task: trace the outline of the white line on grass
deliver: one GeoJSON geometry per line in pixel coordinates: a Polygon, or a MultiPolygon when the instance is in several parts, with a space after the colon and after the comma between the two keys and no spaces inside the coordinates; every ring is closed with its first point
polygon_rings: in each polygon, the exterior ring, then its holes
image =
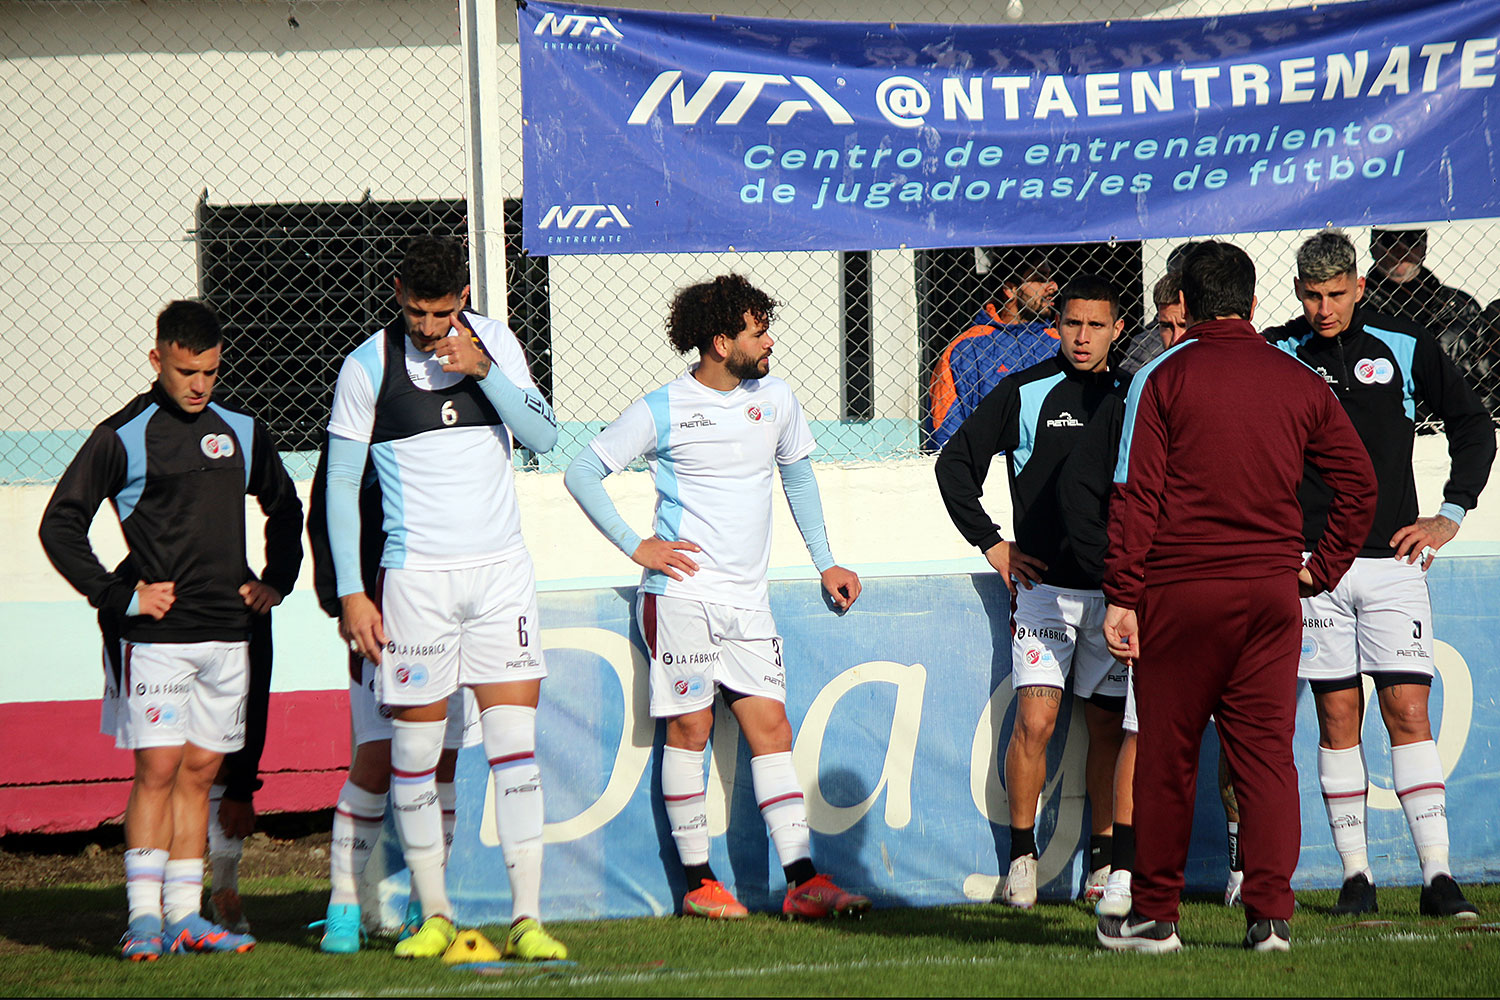
{"type": "MultiPolygon", "coordinates": [[[[470,982],[456,976],[451,986],[399,990],[383,990],[373,996],[421,996],[503,992],[507,990],[532,990],[541,982],[563,986],[582,986],[723,977],[747,977],[859,970],[889,970],[914,968],[1006,965],[1014,961],[1014,954],[1001,953],[990,956],[942,957],[844,961],[825,963],[782,963],[756,967],[687,969],[683,968],[631,971],[620,970],[568,973],[554,971],[518,969],[515,975],[476,976],[470,982]]],[[[1404,930],[1353,937],[1325,936],[1294,940],[1294,949],[1328,944],[1345,945],[1354,942],[1426,943],[1452,938],[1451,934],[1439,933],[1430,934],[1404,930]]],[[[1101,949],[1082,953],[1076,957],[1117,960],[1115,953],[1101,949]]],[[[1189,941],[1186,950],[1199,950],[1189,941]]],[[[346,994],[313,994],[318,997],[346,994]]]]}

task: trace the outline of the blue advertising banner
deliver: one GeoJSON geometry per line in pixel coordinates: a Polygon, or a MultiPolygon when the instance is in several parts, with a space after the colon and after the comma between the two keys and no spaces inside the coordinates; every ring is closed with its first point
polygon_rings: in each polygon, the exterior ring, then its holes
{"type": "MultiPolygon", "coordinates": [[[[872,577],[855,607],[842,617],[827,608],[816,580],[772,581],[771,599],[787,659],[787,709],[795,730],[794,762],[806,798],[816,863],[847,888],[869,895],[881,906],[920,906],[994,899],[1008,861],[1008,808],[1000,764],[1015,716],[1010,673],[1009,596],[996,576],[872,577]]],[[[549,670],[538,715],[538,752],[546,798],[545,916],[574,919],[674,913],[685,888],[659,793],[663,731],[647,712],[646,666],[630,624],[634,587],[541,594],[542,638],[549,670]]],[[[1500,825],[1486,807],[1500,791],[1500,712],[1492,696],[1500,671],[1492,596],[1500,586],[1500,560],[1490,558],[1440,559],[1430,573],[1437,639],[1431,715],[1447,784],[1454,873],[1460,880],[1494,881],[1500,849],[1500,825]]],[[[746,748],[730,713],[719,710],[709,769],[708,811],[714,872],[752,909],[779,910],[785,882],[756,804],[746,748]]],[[[1037,824],[1042,895],[1054,900],[1076,897],[1086,874],[1089,817],[1083,785],[1087,730],[1071,698],[1048,751],[1048,779],[1037,824]]],[[[509,919],[509,891],[493,816],[493,789],[481,747],[459,755],[457,820],[448,887],[463,923],[499,923],[509,919]]],[[[1415,884],[1421,879],[1401,808],[1391,788],[1388,743],[1378,712],[1371,712],[1364,730],[1370,771],[1369,851],[1379,884],[1415,884]]],[[[1295,887],[1337,887],[1343,871],[1329,833],[1316,772],[1317,726],[1305,686],[1299,705],[1295,748],[1302,793],[1302,854],[1295,887]]],[[[1227,870],[1225,829],[1217,789],[1217,743],[1210,728],[1201,757],[1195,825],[1187,875],[1189,890],[1222,892],[1227,870]]],[[[399,922],[407,887],[393,830],[388,829],[378,864],[386,920],[399,922]]]]}
{"type": "Polygon", "coordinates": [[[1286,11],[1195,19],[1008,25],[948,25],[790,21],[594,7],[530,0],[518,10],[523,114],[524,246],[534,254],[737,250],[746,251],[928,247],[1147,238],[1500,215],[1494,137],[1500,5],[1488,0],[1368,0],[1286,11]]]}

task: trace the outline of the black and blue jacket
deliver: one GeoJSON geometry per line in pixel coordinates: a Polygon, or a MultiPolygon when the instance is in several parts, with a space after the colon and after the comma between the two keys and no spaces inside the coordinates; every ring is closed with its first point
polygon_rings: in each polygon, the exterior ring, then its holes
{"type": "Polygon", "coordinates": [[[293,589],[302,558],[302,507],[265,425],[250,415],[215,402],[196,414],[186,413],[156,385],[97,426],[63,474],[44,513],[39,531],[42,544],[54,566],[92,605],[122,617],[121,638],[133,642],[245,641],[252,614],[237,591],[247,580],[244,496],[256,495],[266,516],[266,564],[260,580],[286,596],[293,589]],[[88,529],[99,507],[106,498],[115,506],[135,571],[123,576],[106,570],[89,545],[88,529]],[[160,621],[144,616],[125,617],[137,580],[175,583],[175,603],[160,621]]]}
{"type": "Polygon", "coordinates": [[[1058,476],[1064,462],[1106,400],[1122,395],[1128,379],[1117,371],[1079,372],[1059,354],[1005,378],[978,405],[945,445],[935,466],[939,489],[951,518],[965,539],[983,551],[1002,540],[999,528],[979,504],[992,458],[1002,452],[1006,455],[1016,543],[1022,551],[1048,565],[1041,582],[1070,589],[1097,589],[1102,585],[1098,570],[1088,571],[1078,562],[1065,530],[1057,498],[1058,476]]]}
{"type": "MultiPolygon", "coordinates": [[[[1263,332],[1267,339],[1314,369],[1327,382],[1343,406],[1370,455],[1379,489],[1374,525],[1360,556],[1386,558],[1395,554],[1389,539],[1420,516],[1412,464],[1415,423],[1419,406],[1444,423],[1452,469],[1443,492],[1444,501],[1470,511],[1487,481],[1496,452],[1495,427],[1483,404],[1431,334],[1410,322],[1358,305],[1346,330],[1334,337],[1318,336],[1304,317],[1263,332]]],[[[1304,515],[1304,538],[1309,549],[1322,537],[1331,492],[1314,470],[1308,469],[1298,492],[1304,515]]]]}

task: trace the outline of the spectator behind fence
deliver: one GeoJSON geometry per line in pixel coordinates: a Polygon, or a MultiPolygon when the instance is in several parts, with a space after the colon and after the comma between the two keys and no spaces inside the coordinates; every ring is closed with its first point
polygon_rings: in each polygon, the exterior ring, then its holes
{"type": "MultiPolygon", "coordinates": [[[[1371,274],[1365,280],[1365,307],[1402,319],[1408,319],[1436,336],[1444,351],[1461,367],[1494,415],[1499,373],[1491,373],[1495,340],[1479,313],[1479,301],[1463,289],[1445,285],[1427,266],[1427,229],[1404,226],[1378,226],[1370,231],[1371,274]]],[[[1418,405],[1418,424],[1431,419],[1430,414],[1418,405]]],[[[1500,306],[1491,306],[1486,315],[1500,316],[1500,306]]]]}
{"type": "Polygon", "coordinates": [[[1486,306],[1481,315],[1479,330],[1472,349],[1465,352],[1459,362],[1466,370],[1469,383],[1479,395],[1492,418],[1500,415],[1500,299],[1496,299],[1486,306]]]}
{"type": "Polygon", "coordinates": [[[934,450],[941,448],[977,405],[1006,375],[1046,359],[1058,350],[1059,338],[1055,325],[1053,299],[1058,289],[1051,265],[1041,248],[1019,250],[990,271],[992,295],[971,325],[945,348],[932,373],[924,433],[926,444],[934,450]]]}

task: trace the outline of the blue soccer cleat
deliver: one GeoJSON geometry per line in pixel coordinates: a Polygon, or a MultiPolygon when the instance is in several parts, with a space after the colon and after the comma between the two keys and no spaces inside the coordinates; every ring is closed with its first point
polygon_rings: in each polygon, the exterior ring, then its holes
{"type": "Polygon", "coordinates": [[[256,939],[248,934],[237,934],[207,920],[197,913],[192,913],[180,921],[166,925],[163,936],[170,953],[208,953],[212,952],[241,953],[247,952],[255,947],[256,939]]]}
{"type": "Polygon", "coordinates": [[[162,924],[158,917],[143,916],[131,921],[121,940],[121,957],[129,961],[155,961],[163,955],[162,924]]]}
{"type": "Polygon", "coordinates": [[[361,907],[357,904],[329,904],[325,920],[321,922],[324,932],[319,945],[321,952],[337,954],[353,954],[359,951],[364,933],[361,923],[361,907]]]}

